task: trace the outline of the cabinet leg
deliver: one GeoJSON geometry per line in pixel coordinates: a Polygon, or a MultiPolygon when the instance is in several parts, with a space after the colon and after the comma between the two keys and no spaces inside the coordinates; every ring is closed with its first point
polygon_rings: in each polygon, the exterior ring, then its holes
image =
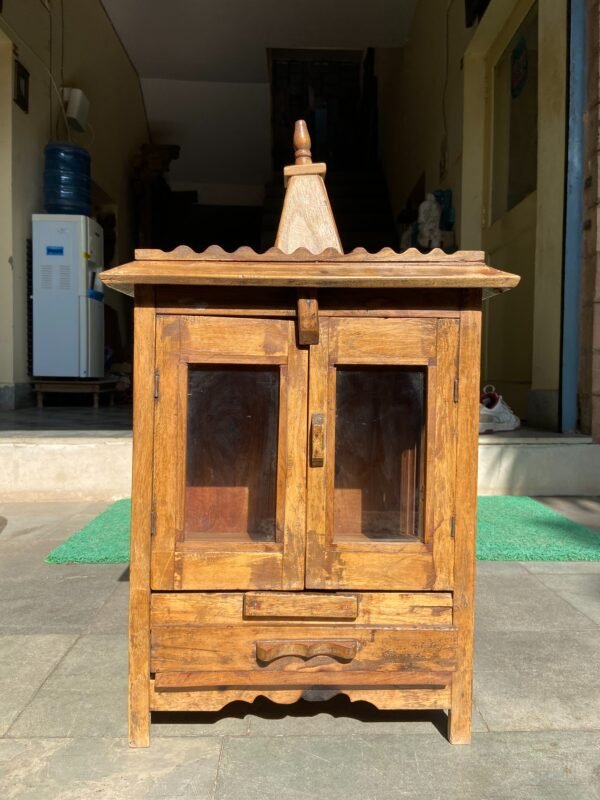
{"type": "Polygon", "coordinates": [[[145,690],[141,685],[137,685],[132,681],[130,676],[129,699],[129,743],[131,747],[148,747],[150,743],[150,731],[151,717],[149,707],[149,702],[147,680],[145,690]]]}
{"type": "Polygon", "coordinates": [[[95,392],[93,394],[93,408],[98,410],[99,406],[99,393],[95,392]]]}
{"type": "Polygon", "coordinates": [[[469,744],[471,740],[472,710],[472,675],[455,673],[452,686],[452,707],[449,712],[448,729],[448,738],[451,744],[469,744]]]}
{"type": "Polygon", "coordinates": [[[37,407],[38,409],[43,408],[43,392],[39,391],[36,392],[37,407]]]}

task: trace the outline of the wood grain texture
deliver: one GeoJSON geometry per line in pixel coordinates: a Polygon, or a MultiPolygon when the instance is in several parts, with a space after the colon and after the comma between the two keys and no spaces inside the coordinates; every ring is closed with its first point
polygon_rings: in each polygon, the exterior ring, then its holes
{"type": "Polygon", "coordinates": [[[184,593],[153,593],[151,616],[152,626],[247,625],[256,625],[261,621],[271,626],[282,624],[287,626],[323,624],[323,619],[337,627],[364,625],[423,627],[452,626],[452,594],[448,592],[408,592],[404,593],[362,592],[354,594],[330,593],[247,592],[215,593],[194,592],[184,593]],[[356,611],[354,618],[345,616],[356,611]],[[256,614],[249,613],[256,608],[256,614]]]}
{"type": "Polygon", "coordinates": [[[354,639],[331,639],[325,640],[296,639],[292,640],[261,640],[256,642],[256,660],[263,665],[285,657],[296,657],[308,660],[321,656],[326,656],[344,662],[352,660],[357,654],[359,647],[359,642],[354,639]]]}
{"type": "Polygon", "coordinates": [[[297,164],[284,167],[283,173],[284,175],[284,187],[287,187],[290,178],[294,176],[311,175],[319,175],[324,179],[327,171],[326,163],[321,162],[306,164],[297,164]]]}
{"type": "Polygon", "coordinates": [[[261,552],[255,544],[251,544],[251,549],[244,549],[235,543],[230,543],[221,545],[213,544],[194,543],[193,547],[185,550],[181,549],[175,553],[180,577],[178,588],[186,590],[202,589],[213,590],[267,589],[277,590],[282,589],[283,549],[280,545],[278,551],[274,550],[261,552]]]}
{"type": "Polygon", "coordinates": [[[293,253],[301,246],[316,255],[329,248],[341,254],[343,250],[327,194],[323,178],[318,174],[300,174],[289,177],[286,188],[286,192],[275,244],[276,248],[285,253],[293,253]]]}
{"type": "Polygon", "coordinates": [[[428,475],[429,489],[426,502],[429,508],[428,522],[431,535],[428,542],[432,550],[436,576],[433,589],[450,589],[453,585],[454,561],[454,548],[452,521],[455,511],[455,488],[457,456],[457,405],[454,401],[454,383],[458,375],[458,362],[459,326],[457,320],[439,320],[437,326],[437,364],[430,372],[436,374],[429,387],[430,401],[434,411],[430,424],[430,449],[427,460],[429,467],[428,475]]]}
{"type": "Polygon", "coordinates": [[[306,488],[307,448],[308,350],[296,347],[296,333],[293,325],[289,323],[289,353],[286,401],[286,425],[280,425],[281,436],[285,432],[285,438],[282,444],[282,451],[285,455],[285,509],[284,532],[284,558],[282,566],[281,588],[289,590],[304,588],[306,538],[306,488]]]}
{"type": "Polygon", "coordinates": [[[293,140],[295,155],[295,165],[308,165],[312,163],[311,144],[311,140],[306,121],[301,119],[295,121],[293,140]]]}
{"type": "MultiPolygon", "coordinates": [[[[306,541],[306,571],[305,584],[307,589],[322,589],[323,571],[327,569],[328,532],[326,528],[327,510],[327,474],[329,467],[327,453],[331,451],[331,435],[328,431],[329,426],[325,423],[325,442],[322,463],[313,464],[309,461],[307,472],[306,541]]],[[[331,417],[328,394],[329,321],[321,326],[320,339],[319,344],[311,347],[309,369],[309,395],[308,406],[312,414],[318,413],[326,420],[331,417]]]]}
{"type": "Polygon", "coordinates": [[[244,596],[243,613],[245,618],[304,618],[302,617],[333,619],[337,618],[355,620],[358,614],[358,595],[329,594],[331,595],[303,593],[279,593],[247,592],[244,596]]]}
{"type": "Polygon", "coordinates": [[[158,371],[158,397],[153,400],[156,411],[156,419],[154,435],[154,472],[153,507],[156,517],[154,534],[152,538],[152,556],[151,585],[154,590],[176,589],[175,541],[182,535],[182,511],[181,506],[183,475],[185,460],[185,438],[182,433],[188,391],[182,391],[179,361],[177,357],[180,346],[181,319],[158,315],[156,328],[157,344],[155,367],[158,371]]]}
{"type": "MultiPolygon", "coordinates": [[[[199,627],[189,626],[153,626],[151,640],[151,672],[186,671],[195,672],[233,670],[257,671],[256,642],[268,640],[287,641],[291,644],[300,640],[331,642],[340,639],[341,626],[324,623],[308,627],[297,625],[246,624],[235,626],[207,625],[199,627]]],[[[418,671],[422,670],[453,671],[456,664],[456,631],[452,628],[395,629],[387,627],[345,626],[346,636],[350,636],[359,643],[356,657],[349,663],[340,663],[324,657],[312,659],[308,662],[297,658],[281,658],[258,671],[291,671],[312,670],[317,684],[320,671],[418,671]]]]}
{"type": "Polygon", "coordinates": [[[149,681],[150,673],[150,512],[152,505],[152,477],[154,409],[154,365],[155,331],[154,292],[151,287],[139,287],[136,291],[136,298],[134,314],[134,334],[137,342],[134,361],[133,477],[132,508],[131,512],[129,630],[129,688],[128,692],[129,742],[132,747],[145,747],[149,745],[150,735],[149,681]]]}
{"type": "MultiPolygon", "coordinates": [[[[185,319],[185,323],[181,325],[179,345],[181,352],[190,355],[196,355],[199,362],[205,354],[241,356],[257,359],[257,363],[261,363],[262,357],[268,356],[282,363],[287,363],[289,344],[289,322],[281,320],[271,320],[267,323],[257,319],[236,319],[234,323],[226,318],[203,318],[191,316],[185,319]]],[[[169,324],[169,319],[178,320],[177,316],[173,318],[165,317],[165,324],[169,324]]]]}
{"type": "Polygon", "coordinates": [[[450,687],[411,688],[407,689],[371,688],[350,688],[346,687],[339,691],[332,687],[301,689],[237,688],[233,690],[213,689],[204,689],[193,691],[157,691],[152,679],[150,690],[150,708],[155,711],[217,711],[236,701],[251,703],[258,697],[264,697],[278,704],[292,704],[301,699],[312,701],[326,700],[337,694],[343,694],[353,702],[366,701],[380,709],[402,709],[411,710],[434,709],[448,709],[450,704],[450,687]]]}
{"type": "Polygon", "coordinates": [[[461,291],[456,289],[440,289],[433,293],[428,290],[413,289],[407,290],[343,289],[298,290],[284,287],[176,286],[157,286],[157,312],[163,314],[175,314],[217,316],[282,317],[297,317],[297,296],[315,296],[319,302],[319,315],[353,317],[357,316],[459,318],[461,297],[461,291]]]}
{"type": "MultiPolygon", "coordinates": [[[[508,290],[518,284],[518,277],[468,260],[434,263],[420,259],[413,261],[384,261],[372,258],[368,256],[359,260],[333,261],[311,261],[304,257],[298,260],[222,261],[215,269],[215,260],[196,259],[137,261],[101,273],[101,277],[106,286],[131,294],[131,287],[136,284],[152,284],[194,286],[240,285],[273,287],[346,288],[485,288],[491,290],[508,290]]],[[[317,181],[322,180],[317,176],[312,176],[317,181]]]]}
{"type": "Polygon", "coordinates": [[[228,252],[218,245],[212,245],[202,252],[196,252],[186,245],[181,245],[169,252],[156,249],[135,249],[135,261],[191,261],[200,260],[224,262],[270,262],[311,261],[322,263],[354,263],[367,260],[378,263],[415,263],[439,265],[444,264],[460,264],[464,263],[485,265],[485,251],[459,251],[449,254],[437,248],[425,254],[413,247],[398,253],[387,246],[372,254],[362,247],[357,247],[352,252],[341,254],[336,248],[325,248],[317,255],[310,252],[306,247],[301,245],[291,253],[275,246],[262,253],[257,252],[247,246],[242,246],[232,252],[228,252]]]}
{"type": "Polygon", "coordinates": [[[303,346],[317,344],[319,340],[319,312],[318,301],[316,298],[316,293],[313,291],[311,296],[300,296],[298,299],[297,309],[298,329],[298,343],[303,346]]]}
{"type": "Polygon", "coordinates": [[[426,364],[436,354],[437,324],[436,320],[410,319],[378,319],[371,324],[363,319],[352,319],[342,318],[329,321],[329,364],[336,364],[426,364]]]}
{"type": "Polygon", "coordinates": [[[154,686],[157,691],[175,689],[191,690],[209,687],[228,687],[241,686],[276,688],[280,686],[293,687],[333,687],[337,689],[343,687],[377,686],[394,687],[424,686],[431,687],[445,687],[451,680],[451,673],[440,671],[427,671],[422,673],[410,671],[396,671],[392,672],[376,671],[337,672],[284,672],[277,675],[276,681],[273,680],[273,671],[226,671],[219,674],[208,672],[160,672],[155,676],[154,686]]]}
{"type": "Polygon", "coordinates": [[[465,295],[465,307],[461,314],[459,366],[460,391],[458,404],[456,514],[454,605],[454,617],[458,633],[458,671],[452,682],[452,700],[449,718],[449,738],[452,743],[467,744],[471,738],[474,604],[477,473],[478,414],[479,404],[479,380],[481,321],[481,292],[472,292],[465,295]]]}

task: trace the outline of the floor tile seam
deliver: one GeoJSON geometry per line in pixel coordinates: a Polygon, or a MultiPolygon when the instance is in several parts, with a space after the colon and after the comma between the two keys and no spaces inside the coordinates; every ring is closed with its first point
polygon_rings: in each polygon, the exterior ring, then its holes
{"type": "Polygon", "coordinates": [[[47,683],[51,677],[73,649],[82,636],[78,633],[71,644],[55,664],[53,668],[48,673],[27,702],[11,722],[4,735],[5,738],[10,738],[10,732],[18,722],[25,712],[35,700],[47,683]]]}
{"type": "MultiPolygon", "coordinates": [[[[446,735],[435,729],[431,731],[415,731],[405,730],[401,732],[397,731],[385,731],[381,730],[377,731],[367,730],[363,731],[343,732],[339,733],[334,730],[327,733],[307,733],[303,732],[293,733],[288,731],[280,733],[271,733],[267,732],[253,733],[249,736],[243,736],[227,735],[230,739],[244,740],[265,739],[273,739],[279,741],[286,739],[302,739],[300,738],[326,740],[332,737],[363,737],[367,736],[376,739],[381,737],[392,736],[402,739],[408,736],[417,737],[425,740],[435,738],[436,734],[444,740],[446,740],[446,735]]],[[[489,731],[478,731],[485,734],[489,731]]]]}
{"type": "Polygon", "coordinates": [[[217,759],[217,763],[216,767],[209,800],[215,800],[217,791],[217,788],[222,761],[224,748],[224,744],[226,736],[225,735],[221,737],[219,745],[219,751],[217,759]]]}
{"type": "MultiPolygon", "coordinates": [[[[574,607],[554,588],[546,584],[540,577],[541,574],[548,574],[546,573],[542,573],[528,572],[535,580],[537,584],[553,594],[561,600],[568,603],[573,609],[574,607]]],[[[578,608],[574,610],[579,611],[578,608]]]]}
{"type": "Polygon", "coordinates": [[[578,632],[593,631],[598,628],[598,623],[596,623],[588,617],[586,617],[586,622],[589,621],[590,625],[583,628],[574,628],[572,625],[567,627],[521,628],[485,628],[481,621],[476,625],[475,634],[487,632],[504,633],[508,634],[513,633],[531,633],[558,634],[567,632],[578,633],[578,632]]]}
{"type": "MultiPolygon", "coordinates": [[[[223,732],[207,733],[200,732],[190,733],[180,733],[170,734],[159,732],[152,730],[151,734],[152,740],[156,739],[167,740],[178,738],[185,739],[214,739],[221,738],[225,736],[238,739],[249,738],[246,733],[227,733],[223,732]]],[[[94,737],[90,736],[90,738],[98,738],[94,737]]]]}
{"type": "Polygon", "coordinates": [[[591,623],[589,627],[588,626],[579,628],[570,627],[562,628],[512,628],[508,629],[504,628],[490,628],[482,627],[481,622],[475,632],[475,639],[479,633],[483,634],[487,633],[508,634],[521,634],[525,633],[532,634],[542,634],[546,635],[570,633],[575,634],[589,632],[597,632],[600,627],[600,623],[596,622],[583,612],[579,612],[591,623]]]}
{"type": "MultiPolygon", "coordinates": [[[[595,569],[588,572],[582,572],[575,569],[571,572],[566,569],[566,568],[559,571],[553,571],[551,570],[545,571],[541,569],[534,570],[529,568],[528,564],[539,564],[539,561],[533,561],[529,562],[515,562],[523,566],[530,575],[547,574],[545,575],[582,574],[596,574],[595,569]]],[[[543,562],[541,563],[556,564],[567,564],[571,563],[576,564],[595,564],[598,568],[598,573],[600,573],[600,561],[591,561],[583,560],[585,561],[561,562],[543,562]]]]}
{"type": "MultiPolygon", "coordinates": [[[[581,614],[593,622],[595,626],[600,628],[600,624],[584,611],[577,607],[558,590],[551,587],[546,584],[539,578],[539,574],[552,574],[550,573],[537,573],[535,576],[539,582],[547,589],[554,593],[558,597],[565,602],[578,613],[581,614]]],[[[568,573],[571,574],[596,574],[594,573],[568,573]]]]}
{"type": "Polygon", "coordinates": [[[495,728],[491,727],[488,731],[473,731],[473,735],[483,733],[488,733],[493,735],[508,734],[526,734],[530,735],[551,734],[559,734],[563,733],[568,734],[600,733],[600,723],[594,726],[564,727],[521,728],[495,728]]]}
{"type": "MultiPolygon", "coordinates": [[[[550,734],[593,734],[600,733],[600,726],[596,727],[542,728],[518,728],[496,729],[472,731],[472,737],[494,737],[526,735],[534,737],[539,737],[550,734]]],[[[277,735],[262,733],[246,738],[250,739],[268,739],[279,740],[283,738],[304,739],[310,740],[317,739],[329,740],[333,738],[347,739],[352,738],[364,738],[369,735],[368,731],[337,734],[330,732],[326,734],[283,734],[277,735]]],[[[410,737],[421,739],[425,736],[431,737],[437,733],[436,738],[452,747],[445,734],[435,730],[430,733],[422,733],[408,731],[401,733],[390,732],[376,735],[397,738],[401,740],[410,737]]],[[[222,737],[224,746],[227,739],[242,739],[247,737],[237,737],[226,734],[222,737]]],[[[159,737],[163,738],[176,738],[174,737],[159,737]]]]}
{"type": "MultiPolygon", "coordinates": [[[[83,635],[94,635],[93,631],[91,631],[91,627],[97,620],[99,616],[103,611],[105,607],[120,588],[118,579],[115,586],[106,598],[101,605],[96,611],[92,620],[88,624],[84,631],[83,630],[83,635]]],[[[129,591],[128,594],[128,609],[129,607],[129,591]]],[[[123,635],[127,635],[128,631],[125,631],[123,635]]]]}
{"type": "MultiPolygon", "coordinates": [[[[332,731],[321,733],[309,733],[301,732],[296,734],[288,732],[278,734],[274,733],[262,732],[254,733],[247,737],[228,734],[223,735],[224,739],[252,740],[255,739],[269,739],[280,740],[284,738],[303,739],[320,739],[327,740],[333,737],[342,738],[353,738],[369,736],[375,736],[379,737],[388,736],[398,737],[402,739],[408,736],[413,736],[421,738],[430,738],[435,737],[447,741],[445,733],[440,732],[437,728],[433,727],[431,731],[414,731],[406,730],[402,732],[386,731],[370,731],[366,730],[347,732],[338,734],[332,731]]],[[[477,731],[477,733],[487,734],[489,731],[477,731]]],[[[173,737],[159,737],[162,738],[175,738],[173,737]]]]}
{"type": "MultiPolygon", "coordinates": [[[[13,736],[9,736],[8,731],[0,737],[0,741],[5,740],[10,742],[52,740],[78,741],[83,740],[89,741],[106,740],[128,742],[128,736],[113,736],[105,734],[97,734],[97,735],[86,733],[73,736],[46,734],[23,736],[24,735],[13,736]]],[[[237,739],[256,738],[246,736],[245,734],[219,733],[210,734],[206,733],[182,734],[175,734],[171,735],[154,732],[151,733],[151,742],[157,739],[167,741],[178,739],[189,741],[197,739],[210,740],[222,739],[226,737],[233,739],[237,739]]],[[[274,736],[273,738],[282,738],[274,736]]]]}
{"type": "Polygon", "coordinates": [[[490,727],[488,722],[478,705],[477,701],[473,698],[473,706],[475,710],[483,722],[486,727],[488,733],[490,731],[490,727]]]}

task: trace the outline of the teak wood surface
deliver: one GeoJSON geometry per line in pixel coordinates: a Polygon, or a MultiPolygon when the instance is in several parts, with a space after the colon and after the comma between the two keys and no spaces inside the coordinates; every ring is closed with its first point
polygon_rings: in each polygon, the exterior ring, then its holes
{"type": "Polygon", "coordinates": [[[297,165],[286,169],[286,198],[276,248],[259,255],[245,247],[231,254],[213,246],[200,255],[182,246],[171,253],[137,250],[135,261],[102,274],[105,284],[135,296],[134,423],[129,640],[129,738],[132,746],[149,745],[151,711],[216,710],[236,700],[253,701],[259,694],[281,704],[344,693],[353,701],[366,700],[380,708],[447,709],[450,742],[468,743],[471,729],[474,562],[480,331],[482,296],[516,286],[519,277],[486,266],[482,253],[342,252],[324,181],[325,166],[312,164],[307,126],[298,123],[295,135],[297,165]]]}

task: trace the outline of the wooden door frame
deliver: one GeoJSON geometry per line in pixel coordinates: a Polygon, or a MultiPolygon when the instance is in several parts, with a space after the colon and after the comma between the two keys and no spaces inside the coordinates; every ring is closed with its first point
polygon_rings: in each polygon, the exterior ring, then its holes
{"type": "Polygon", "coordinates": [[[306,420],[308,373],[308,351],[297,347],[294,321],[243,317],[228,319],[222,316],[174,315],[158,314],[156,325],[156,366],[160,373],[160,391],[155,399],[153,504],[155,519],[151,558],[151,590],[216,590],[223,591],[256,589],[275,590],[304,588],[305,522],[306,420]],[[273,542],[242,543],[228,540],[187,543],[182,537],[185,508],[184,491],[187,413],[186,392],[189,364],[237,365],[256,366],[270,365],[279,368],[280,379],[278,424],[277,491],[278,514],[282,521],[281,539],[273,542]],[[250,324],[254,327],[249,331],[237,331],[236,343],[227,350],[219,337],[223,328],[250,324]],[[265,349],[268,325],[280,326],[278,337],[273,330],[272,353],[265,349]],[[210,323],[216,326],[207,341],[202,326],[210,323]]]}
{"type": "MultiPolygon", "coordinates": [[[[319,344],[310,348],[308,419],[314,414],[325,414],[325,458],[321,464],[313,466],[309,457],[307,479],[306,589],[349,590],[371,589],[395,591],[430,590],[447,590],[452,588],[454,579],[454,555],[453,530],[455,512],[456,468],[457,389],[460,336],[459,320],[450,318],[438,319],[433,327],[433,342],[430,354],[407,352],[406,358],[380,359],[367,355],[369,347],[348,359],[341,357],[339,363],[345,365],[414,365],[427,370],[426,407],[425,465],[424,540],[419,542],[355,543],[333,541],[333,491],[335,408],[335,348],[332,344],[335,328],[350,319],[331,318],[322,322],[319,344]],[[386,567],[392,572],[390,561],[403,568],[390,577],[386,567]],[[440,442],[448,449],[440,451],[440,442]]],[[[381,318],[360,320],[365,327],[391,321],[381,318]]],[[[410,322],[417,322],[419,317],[411,317],[410,322]]]]}

